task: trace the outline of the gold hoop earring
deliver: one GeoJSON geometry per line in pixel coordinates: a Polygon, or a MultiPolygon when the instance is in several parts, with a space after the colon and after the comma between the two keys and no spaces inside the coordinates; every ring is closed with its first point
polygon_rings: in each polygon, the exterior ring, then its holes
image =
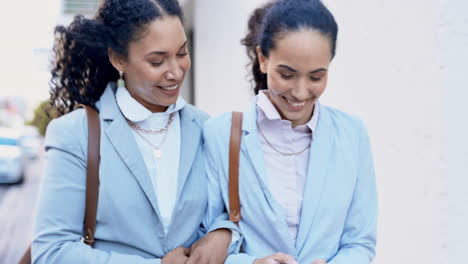
{"type": "Polygon", "coordinates": [[[125,87],[125,82],[123,78],[123,72],[121,71],[119,71],[119,76],[120,76],[117,82],[117,86],[120,87],[125,87]]]}

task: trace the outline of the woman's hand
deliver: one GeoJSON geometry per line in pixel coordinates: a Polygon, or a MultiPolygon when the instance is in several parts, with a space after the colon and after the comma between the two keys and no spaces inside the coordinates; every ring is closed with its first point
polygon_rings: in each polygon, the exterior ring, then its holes
{"type": "Polygon", "coordinates": [[[313,260],[312,264],[327,264],[327,262],[323,259],[318,259],[314,261],[313,260]]]}
{"type": "Polygon", "coordinates": [[[223,264],[227,258],[228,252],[228,248],[231,242],[232,235],[230,229],[218,229],[207,234],[202,238],[198,241],[192,245],[191,250],[190,256],[186,264],[223,264]]]}
{"type": "Polygon", "coordinates": [[[171,251],[166,254],[161,260],[162,264],[185,264],[187,261],[190,254],[190,248],[178,247],[171,251]]]}
{"type": "Polygon", "coordinates": [[[276,253],[276,254],[255,260],[254,264],[298,264],[298,262],[291,256],[287,254],[281,253],[276,253]]]}

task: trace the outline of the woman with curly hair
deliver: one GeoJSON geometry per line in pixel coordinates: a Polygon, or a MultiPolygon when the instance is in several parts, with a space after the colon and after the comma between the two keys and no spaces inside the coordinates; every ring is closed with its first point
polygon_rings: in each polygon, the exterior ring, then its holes
{"type": "MultiPolygon", "coordinates": [[[[284,263],[319,264],[370,264],[375,255],[377,212],[377,196],[373,165],[367,132],[361,120],[336,109],[320,104],[318,100],[326,88],[330,64],[335,54],[338,27],[332,14],[319,0],[277,0],[255,10],[249,21],[249,32],[243,42],[252,61],[252,73],[254,77],[256,100],[251,109],[243,115],[239,167],[239,194],[241,210],[239,223],[242,245],[241,253],[229,255],[226,263],[246,263],[263,264],[284,263]]],[[[225,215],[229,212],[235,216],[237,210],[229,211],[229,148],[232,114],[228,113],[206,122],[204,129],[206,163],[209,185],[209,220],[225,215]]]]}
{"type": "Polygon", "coordinates": [[[177,0],[105,0],[94,19],[87,19],[78,15],[68,27],[56,26],[55,60],[52,71],[51,90],[51,102],[63,116],[50,122],[46,135],[47,165],[40,198],[32,247],[32,263],[130,263],[135,264],[142,263],[224,263],[231,238],[231,231],[219,228],[199,240],[206,231],[201,225],[207,204],[206,185],[201,129],[207,115],[184,101],[179,95],[181,85],[191,65],[185,33],[182,24],[182,12],[177,0]],[[101,130],[100,143],[99,191],[94,248],[81,242],[85,209],[87,142],[87,118],[83,109],[76,109],[79,104],[91,106],[99,112],[101,130]]]}

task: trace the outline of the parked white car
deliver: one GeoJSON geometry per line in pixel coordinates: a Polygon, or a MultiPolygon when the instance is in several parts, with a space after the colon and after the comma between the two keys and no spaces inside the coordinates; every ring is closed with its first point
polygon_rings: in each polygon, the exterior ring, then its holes
{"type": "Polygon", "coordinates": [[[6,128],[0,128],[0,183],[19,183],[23,181],[25,168],[25,160],[21,145],[20,138],[20,134],[17,130],[6,128]]]}

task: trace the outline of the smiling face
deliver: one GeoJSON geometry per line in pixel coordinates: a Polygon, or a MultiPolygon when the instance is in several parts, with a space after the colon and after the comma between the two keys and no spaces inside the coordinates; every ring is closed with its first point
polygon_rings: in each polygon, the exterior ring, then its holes
{"type": "Polygon", "coordinates": [[[283,118],[292,122],[293,127],[307,123],[312,116],[314,105],[325,89],[328,77],[328,70],[331,59],[331,51],[329,39],[316,31],[306,29],[297,31],[284,33],[275,41],[275,48],[269,51],[268,57],[264,57],[259,46],[257,49],[260,65],[260,70],[267,75],[268,97],[283,118]]]}
{"type": "Polygon", "coordinates": [[[188,52],[186,36],[183,27],[179,18],[175,16],[164,16],[147,25],[146,29],[141,37],[129,44],[127,58],[122,58],[110,50],[110,60],[116,69],[123,72],[125,77],[125,85],[130,94],[140,103],[152,112],[162,112],[177,101],[182,83],[191,65],[191,61],[188,52]]]}

